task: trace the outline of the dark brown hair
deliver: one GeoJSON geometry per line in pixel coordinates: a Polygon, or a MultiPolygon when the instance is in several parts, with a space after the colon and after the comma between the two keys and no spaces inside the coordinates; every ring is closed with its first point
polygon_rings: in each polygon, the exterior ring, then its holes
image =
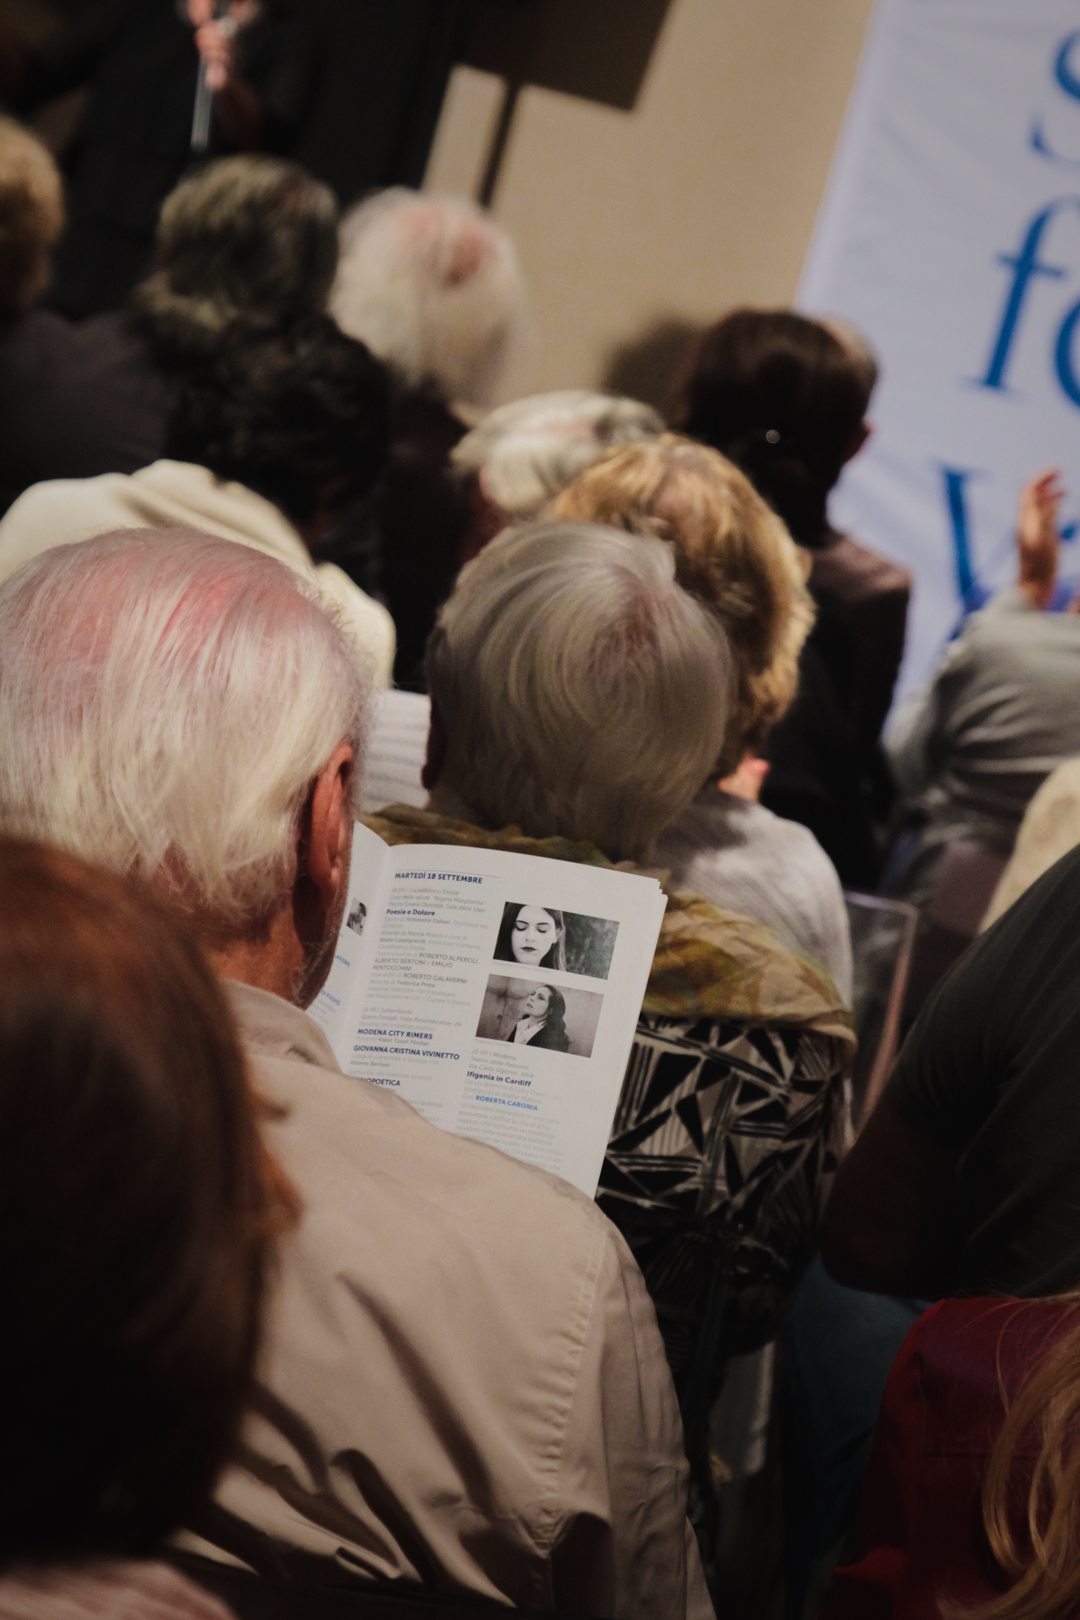
{"type": "Polygon", "coordinates": [[[148,1550],[207,1493],[233,1439],[252,1373],[269,1236],[285,1222],[291,1194],[261,1144],[246,1073],[223,994],[197,946],[148,893],[65,854],[7,838],[0,841],[0,1263],[4,1309],[0,1362],[4,1467],[0,1476],[0,1564],[148,1550]]]}
{"type": "Polygon", "coordinates": [[[681,431],[719,450],[744,471],[759,492],[782,517],[796,541],[809,547],[819,542],[826,527],[825,504],[845,462],[857,446],[875,375],[862,350],[843,342],[824,324],[786,310],[766,311],[745,308],[734,311],[704,332],[692,355],[682,387],[676,422],[681,431]]]}

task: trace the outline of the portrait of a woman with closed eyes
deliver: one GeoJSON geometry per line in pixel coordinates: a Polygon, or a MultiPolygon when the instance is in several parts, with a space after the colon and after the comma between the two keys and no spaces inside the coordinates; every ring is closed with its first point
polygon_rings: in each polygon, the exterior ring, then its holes
{"type": "Polygon", "coordinates": [[[565,971],[565,919],[562,911],[528,904],[506,903],[494,955],[496,959],[515,962],[528,967],[543,967],[565,971]]]}

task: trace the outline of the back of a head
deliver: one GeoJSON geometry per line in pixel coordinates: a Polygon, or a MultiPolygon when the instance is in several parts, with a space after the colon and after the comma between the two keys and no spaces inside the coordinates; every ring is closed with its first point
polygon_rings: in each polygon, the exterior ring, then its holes
{"type": "Polygon", "coordinates": [[[488,215],[466,199],[423,195],[398,187],[371,197],[346,214],[341,231],[341,259],[330,308],[344,330],[360,340],[397,371],[411,388],[431,388],[444,399],[487,404],[524,322],[524,293],[513,243],[488,215]]]}
{"type": "Polygon", "coordinates": [[[677,424],[683,432],[718,449],[738,465],[780,515],[799,544],[817,544],[826,526],[825,504],[846,460],[857,447],[873,381],[863,357],[824,324],[792,312],[740,309],[705,331],[694,353],[684,385],[677,424]]]}
{"type": "Polygon", "coordinates": [[[733,671],[726,636],[714,615],[675,583],[672,551],[661,543],[590,524],[544,521],[503,533],[464,569],[428,643],[427,672],[433,707],[445,731],[446,759],[432,803],[462,805],[490,829],[516,822],[527,834],[589,840],[614,859],[642,857],[654,837],[698,792],[719,753],[728,719],[733,671]]]}
{"type": "Polygon", "coordinates": [[[36,137],[12,119],[0,116],[0,319],[14,317],[29,308],[43,291],[49,278],[51,250],[63,226],[63,196],[60,175],[48,150],[36,137]]]}
{"type": "Polygon", "coordinates": [[[207,467],[219,478],[240,482],[276,504],[294,526],[303,529],[320,505],[343,506],[370,491],[384,464],[388,442],[389,382],[385,369],[361,343],[345,335],[328,315],[313,315],[276,335],[255,340],[245,333],[225,334],[209,361],[193,369],[180,386],[169,418],[166,455],[207,467]]]}
{"type": "Polygon", "coordinates": [[[715,768],[721,777],[733,771],[747,748],[760,746],[767,731],[792,702],[798,684],[798,656],[814,616],[798,551],[785,527],[737,467],[714,450],[674,434],[665,435],[609,452],[579,474],[553,503],[553,516],[609,524],[637,534],[654,534],[673,547],[677,581],[712,607],[727,632],[736,664],[737,692],[727,738],[715,768]]]}
{"type": "Polygon", "coordinates": [[[0,588],[0,831],[49,841],[122,873],[138,874],[213,937],[244,936],[258,930],[287,901],[295,872],[295,835],[311,781],[343,737],[360,752],[368,688],[346,633],[333,621],[318,592],[290,569],[257,551],[190,531],[124,531],[48,552],[25,565],[0,588]]]}
{"type": "Polygon", "coordinates": [[[195,943],[143,890],[65,854],[20,841],[0,838],[0,1268],[4,1281],[4,1331],[0,1338],[4,1470],[0,1482],[0,1566],[148,1551],[207,1494],[232,1441],[251,1379],[269,1236],[288,1219],[287,1190],[262,1150],[241,1054],[222,992],[195,943]]]}
{"type": "Polygon", "coordinates": [[[212,162],[180,181],[162,207],[156,242],[155,270],[132,294],[132,309],[164,361],[180,364],[211,351],[221,333],[234,324],[259,330],[283,328],[306,315],[324,310],[337,266],[337,205],[332,192],[297,164],[266,155],[242,154],[212,162]]]}
{"type": "Polygon", "coordinates": [[[485,496],[499,508],[508,521],[532,518],[585,467],[614,447],[632,444],[663,432],[663,420],[652,407],[630,399],[583,390],[567,390],[524,398],[494,409],[459,442],[450,457],[457,473],[481,475],[485,496]]]}

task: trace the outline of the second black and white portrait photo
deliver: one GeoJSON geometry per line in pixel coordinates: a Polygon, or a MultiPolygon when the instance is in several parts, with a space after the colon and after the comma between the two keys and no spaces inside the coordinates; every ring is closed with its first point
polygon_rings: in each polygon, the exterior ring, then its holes
{"type": "Polygon", "coordinates": [[[562,988],[538,981],[500,976],[490,976],[476,1032],[478,1038],[506,1042],[583,1057],[591,1056],[603,1000],[597,993],[575,988],[562,988]]]}

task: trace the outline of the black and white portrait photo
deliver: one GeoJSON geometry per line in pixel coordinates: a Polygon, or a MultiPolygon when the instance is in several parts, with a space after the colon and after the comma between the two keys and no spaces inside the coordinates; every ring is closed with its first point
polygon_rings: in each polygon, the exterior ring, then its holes
{"type": "Polygon", "coordinates": [[[493,955],[497,960],[517,963],[527,967],[541,967],[607,979],[618,930],[618,922],[588,916],[545,905],[508,902],[505,906],[493,955]]]}
{"type": "Polygon", "coordinates": [[[580,1057],[591,1056],[603,1000],[599,994],[575,988],[562,988],[540,981],[499,976],[490,976],[476,1032],[478,1038],[561,1052],[580,1057]]]}

